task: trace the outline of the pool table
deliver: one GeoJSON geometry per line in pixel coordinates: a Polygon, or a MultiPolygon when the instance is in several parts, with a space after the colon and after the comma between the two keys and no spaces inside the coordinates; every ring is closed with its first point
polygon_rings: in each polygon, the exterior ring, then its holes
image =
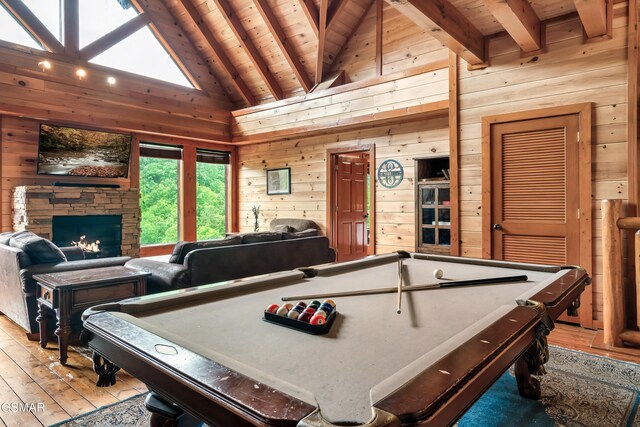
{"type": "Polygon", "coordinates": [[[539,383],[530,373],[541,373],[547,352],[545,335],[553,328],[553,321],[567,308],[576,308],[579,296],[591,279],[580,267],[547,266],[489,260],[399,252],[343,263],[337,263],[130,299],[93,308],[84,313],[84,325],[102,383],[108,383],[119,366],[145,383],[152,393],[146,406],[152,410],[152,424],[160,425],[167,420],[201,420],[212,426],[299,426],[364,425],[368,426],[449,425],[465,412],[514,362],[518,388],[524,397],[539,398],[539,383]],[[398,315],[396,293],[335,297],[337,315],[328,334],[313,335],[262,320],[265,308],[272,303],[282,304],[281,297],[398,286],[398,260],[402,258],[402,312],[398,315]],[[526,274],[526,280],[470,286],[457,286],[411,291],[412,286],[475,279],[488,279],[526,274]],[[441,269],[445,275],[439,280],[434,278],[434,269],[441,269]]]}

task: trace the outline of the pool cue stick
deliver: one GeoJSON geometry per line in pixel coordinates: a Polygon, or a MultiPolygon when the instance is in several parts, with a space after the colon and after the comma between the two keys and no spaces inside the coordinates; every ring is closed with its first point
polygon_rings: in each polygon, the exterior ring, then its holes
{"type": "MultiPolygon", "coordinates": [[[[456,281],[443,282],[432,284],[405,286],[403,290],[406,292],[411,291],[431,290],[448,287],[468,286],[479,285],[505,283],[527,281],[529,278],[525,275],[519,275],[517,276],[508,276],[492,278],[479,279],[456,281]]],[[[397,292],[397,287],[391,287],[387,288],[379,288],[318,294],[313,294],[297,296],[283,297],[280,300],[285,301],[338,297],[370,295],[397,292]]]]}
{"type": "Polygon", "coordinates": [[[399,257],[398,262],[398,275],[397,296],[397,314],[401,314],[401,307],[403,280],[402,275],[403,263],[403,259],[399,257]]]}

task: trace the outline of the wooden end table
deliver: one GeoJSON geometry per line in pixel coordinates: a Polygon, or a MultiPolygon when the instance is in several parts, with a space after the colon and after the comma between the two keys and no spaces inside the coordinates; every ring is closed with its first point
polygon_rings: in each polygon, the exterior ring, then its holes
{"type": "Polygon", "coordinates": [[[58,337],[59,351],[59,359],[62,364],[66,364],[68,342],[71,331],[71,318],[74,314],[101,303],[119,301],[127,298],[146,295],[146,278],[150,273],[121,266],[113,266],[100,268],[36,275],[32,276],[37,283],[37,292],[39,309],[37,319],[39,326],[41,348],[47,348],[47,315],[51,310],[55,313],[57,320],[57,327],[54,334],[58,337]]]}

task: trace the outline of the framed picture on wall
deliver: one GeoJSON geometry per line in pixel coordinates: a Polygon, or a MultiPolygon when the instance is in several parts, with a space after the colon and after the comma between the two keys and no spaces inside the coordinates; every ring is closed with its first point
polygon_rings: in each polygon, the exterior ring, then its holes
{"type": "Polygon", "coordinates": [[[287,194],[291,194],[291,173],[290,168],[281,168],[277,169],[271,169],[266,171],[267,195],[287,194]]]}

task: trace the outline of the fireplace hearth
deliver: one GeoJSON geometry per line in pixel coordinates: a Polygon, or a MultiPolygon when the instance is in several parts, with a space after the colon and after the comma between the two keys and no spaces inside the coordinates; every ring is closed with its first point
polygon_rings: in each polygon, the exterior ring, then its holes
{"type": "Polygon", "coordinates": [[[71,246],[80,241],[83,236],[87,242],[93,243],[99,240],[99,254],[94,251],[84,251],[87,258],[98,257],[112,257],[121,255],[122,225],[122,215],[87,215],[85,216],[54,216],[52,219],[53,243],[59,246],[71,246]]]}

